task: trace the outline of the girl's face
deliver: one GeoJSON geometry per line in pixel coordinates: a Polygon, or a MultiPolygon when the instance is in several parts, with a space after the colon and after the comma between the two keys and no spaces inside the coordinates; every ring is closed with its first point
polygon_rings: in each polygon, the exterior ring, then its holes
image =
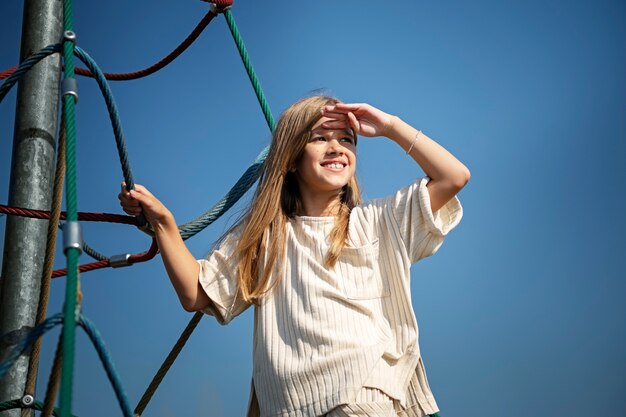
{"type": "Polygon", "coordinates": [[[330,118],[322,117],[313,127],[311,131],[311,137],[295,167],[295,172],[300,192],[302,196],[318,193],[338,192],[346,185],[355,174],[356,164],[356,139],[351,129],[325,129],[320,126],[330,118]]]}

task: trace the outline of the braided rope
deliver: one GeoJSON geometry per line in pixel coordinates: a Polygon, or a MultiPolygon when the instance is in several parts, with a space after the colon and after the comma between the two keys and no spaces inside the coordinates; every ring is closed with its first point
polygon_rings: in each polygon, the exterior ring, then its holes
{"type": "MultiPolygon", "coordinates": [[[[23,409],[27,408],[34,409],[39,411],[43,411],[43,404],[39,401],[35,401],[32,406],[27,407],[22,404],[20,399],[13,400],[7,401],[0,403],[0,412],[13,409],[23,408],[23,409]]],[[[55,416],[60,416],[60,409],[54,408],[51,414],[55,416]]],[[[77,417],[75,416],[71,415],[73,417],[77,417]]]]}
{"type": "MultiPolygon", "coordinates": [[[[110,266],[110,261],[108,260],[104,260],[91,263],[84,264],[79,266],[79,272],[81,273],[108,267],[110,266]]],[[[58,270],[53,271],[52,278],[56,278],[68,275],[68,268],[56,269],[58,270]]]]}
{"type": "Polygon", "coordinates": [[[132,172],[130,166],[119,114],[113,95],[107,82],[104,75],[95,62],[87,53],[77,46],[75,49],[75,55],[82,60],[92,73],[94,78],[97,82],[105,101],[112,125],[117,147],[119,157],[125,182],[130,189],[134,188],[134,184],[132,172]]]}
{"type": "MultiPolygon", "coordinates": [[[[58,229],[56,226],[59,222],[61,210],[63,189],[63,182],[65,175],[65,162],[66,136],[62,116],[62,121],[59,135],[57,159],[53,189],[53,197],[51,213],[51,218],[48,225],[46,249],[39,296],[38,308],[35,323],[37,325],[42,323],[46,317],[48,306],[51,282],[56,245],[57,233],[58,229]]],[[[35,391],[42,339],[40,336],[34,343],[32,352],[30,357],[27,378],[24,393],[34,395],[35,391]]]]}
{"type": "MultiPolygon", "coordinates": [[[[78,220],[96,222],[108,222],[132,225],[137,225],[135,217],[110,213],[86,212],[77,212],[78,220]]],[[[50,211],[29,209],[27,208],[8,206],[0,204],[0,212],[2,213],[24,217],[28,217],[40,219],[51,219],[50,211]]],[[[60,216],[60,220],[67,220],[67,212],[61,212],[60,216]]]]}
{"type": "Polygon", "coordinates": [[[39,51],[25,59],[7,79],[0,87],[0,103],[16,82],[37,63],[46,57],[61,50],[61,44],[53,44],[45,47],[39,51]]]}
{"type": "Polygon", "coordinates": [[[196,312],[186,327],[163,363],[155,375],[135,408],[134,413],[135,417],[140,417],[163,379],[177,358],[180,352],[185,345],[188,339],[195,329],[203,316],[203,312],[196,312]]]}
{"type": "MultiPolygon", "coordinates": [[[[198,218],[179,227],[179,229],[184,240],[193,236],[205,228],[227,211],[242,197],[258,178],[260,169],[269,151],[269,147],[266,147],[257,157],[250,167],[249,167],[222,199],[217,202],[214,206],[198,218]]],[[[246,48],[230,10],[225,10],[224,13],[228,26],[241,58],[268,125],[272,132],[275,128],[275,122],[269,105],[257,76],[252,65],[246,48]]]]}
{"type": "MultiPolygon", "coordinates": [[[[168,55],[156,63],[144,69],[138,71],[127,73],[103,73],[107,80],[118,81],[132,80],[142,78],[152,74],[162,69],[179,57],[200,35],[216,15],[214,12],[211,11],[206,14],[187,37],[168,55]]],[[[0,79],[4,79],[12,75],[19,67],[16,66],[0,72],[0,79]]],[[[76,74],[89,77],[93,77],[93,73],[89,69],[81,68],[75,68],[76,74]]]]}
{"type": "MultiPolygon", "coordinates": [[[[71,415],[73,388],[75,349],[78,279],[78,268],[79,248],[69,247],[65,251],[68,274],[66,279],[62,339],[62,350],[63,354],[60,399],[61,417],[67,417],[71,415]]],[[[67,221],[77,222],[77,191],[76,168],[76,136],[75,113],[75,98],[70,94],[62,96],[65,108],[66,150],[66,195],[67,221]]],[[[74,57],[75,43],[66,38],[63,43],[64,61],[64,79],[74,79],[74,57]]],[[[73,30],[73,15],[72,0],[63,0],[64,30],[67,34],[73,30]]]]}
{"type": "MultiPolygon", "coordinates": [[[[101,336],[91,321],[81,314],[78,323],[85,331],[94,346],[103,365],[106,373],[112,385],[125,417],[134,417],[130,404],[122,386],[121,381],[108,351],[103,341],[101,336]]],[[[27,335],[17,342],[5,361],[0,364],[0,381],[16,360],[22,354],[41,336],[56,326],[62,323],[65,324],[65,318],[62,314],[58,314],[47,319],[41,324],[33,328],[27,335]]],[[[8,402],[13,404],[13,401],[2,403],[6,408],[8,402]]],[[[63,402],[61,405],[61,415],[63,415],[63,402]]],[[[76,323],[73,315],[69,318],[76,323]]],[[[66,338],[62,335],[63,342],[66,338]]],[[[12,406],[9,408],[17,408],[12,406]]]]}
{"type": "Polygon", "coordinates": [[[240,56],[245,67],[250,80],[269,127],[272,132],[275,128],[275,122],[268,103],[265,97],[259,81],[253,68],[242,38],[239,32],[231,12],[230,10],[225,10],[224,15],[233,38],[237,46],[240,56]]]}
{"type": "Polygon", "coordinates": [[[62,314],[58,314],[47,319],[42,323],[36,326],[24,337],[18,341],[10,352],[0,365],[0,380],[2,380],[5,374],[19,357],[21,355],[33,344],[36,339],[61,323],[63,319],[62,314]]]}
{"type": "Polygon", "coordinates": [[[53,414],[55,399],[59,390],[61,378],[62,354],[62,334],[60,334],[58,340],[52,367],[50,373],[46,390],[46,392],[43,404],[42,417],[49,417],[53,414]]]}
{"type": "Polygon", "coordinates": [[[101,261],[108,260],[110,259],[106,256],[100,253],[94,249],[90,246],[83,240],[82,246],[83,252],[92,258],[98,261],[101,261]]]}
{"type": "MultiPolygon", "coordinates": [[[[132,255],[128,258],[129,265],[137,263],[145,262],[154,258],[158,252],[158,246],[154,238],[150,247],[146,252],[138,254],[132,255]]],[[[91,263],[84,264],[79,266],[79,272],[86,272],[111,266],[109,258],[103,260],[91,263]]],[[[67,269],[60,269],[53,271],[52,278],[55,278],[67,275],[67,269]]]]}
{"type": "Polygon", "coordinates": [[[181,233],[181,237],[185,240],[195,235],[201,231],[216,220],[227,211],[242,197],[258,178],[260,169],[270,147],[266,147],[257,157],[252,164],[237,181],[235,185],[227,192],[225,196],[216,203],[206,212],[194,220],[184,224],[178,228],[181,233]]]}
{"type": "Polygon", "coordinates": [[[1,72],[0,73],[0,79],[4,79],[8,77],[14,73],[17,70],[18,66],[14,66],[14,67],[9,68],[1,72]]]}
{"type": "Polygon", "coordinates": [[[80,323],[92,342],[105,369],[105,371],[112,385],[121,408],[125,417],[133,417],[133,412],[126,394],[122,386],[120,378],[116,370],[110,355],[103,341],[101,336],[91,321],[84,316],[82,314],[80,318],[80,323]]]}
{"type": "MultiPolygon", "coordinates": [[[[205,15],[189,35],[168,55],[156,63],[144,69],[138,71],[127,73],[105,73],[103,74],[106,79],[112,81],[120,81],[133,80],[145,77],[158,71],[165,67],[177,58],[196,40],[216,15],[214,12],[210,11],[205,15]]],[[[93,72],[88,69],[77,68],[76,73],[83,76],[94,77],[93,72]]]]}

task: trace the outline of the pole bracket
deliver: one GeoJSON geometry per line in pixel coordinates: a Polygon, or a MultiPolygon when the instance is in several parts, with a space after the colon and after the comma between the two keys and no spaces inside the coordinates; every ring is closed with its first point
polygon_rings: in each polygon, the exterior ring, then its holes
{"type": "Polygon", "coordinates": [[[29,394],[25,394],[20,400],[22,406],[27,407],[31,407],[34,403],[35,401],[33,395],[29,394]]]}
{"type": "Polygon", "coordinates": [[[81,226],[79,222],[75,221],[68,221],[63,225],[64,243],[64,253],[67,254],[68,249],[73,248],[78,249],[82,254],[82,249],[83,243],[81,226]]]}
{"type": "Polygon", "coordinates": [[[77,79],[75,78],[69,77],[71,78],[64,78],[62,82],[62,98],[66,95],[70,95],[74,97],[74,100],[76,104],[78,101],[78,86],[77,79]]]}
{"type": "Polygon", "coordinates": [[[76,33],[72,31],[68,30],[63,32],[63,41],[68,41],[73,43],[76,44],[76,33]]]}
{"type": "Polygon", "coordinates": [[[110,267],[114,268],[118,268],[122,267],[131,266],[132,264],[130,261],[131,254],[127,253],[126,254],[122,254],[111,256],[109,259],[109,263],[110,267]]]}

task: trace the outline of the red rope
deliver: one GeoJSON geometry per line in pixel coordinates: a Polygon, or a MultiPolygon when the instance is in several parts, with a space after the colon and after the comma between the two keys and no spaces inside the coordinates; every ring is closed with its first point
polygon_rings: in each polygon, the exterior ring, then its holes
{"type": "Polygon", "coordinates": [[[10,76],[18,67],[19,66],[15,66],[13,67],[8,69],[1,72],[0,73],[0,79],[4,79],[10,76]]]}
{"type": "MultiPolygon", "coordinates": [[[[133,225],[137,226],[137,219],[133,216],[129,216],[109,213],[87,212],[78,212],[78,220],[100,222],[107,222],[133,225]]],[[[0,213],[2,213],[24,217],[43,219],[50,219],[50,211],[36,210],[17,207],[13,207],[4,205],[0,205],[0,213]]],[[[66,212],[61,212],[61,219],[66,220],[66,212]]]]}
{"type": "MultiPolygon", "coordinates": [[[[114,81],[131,80],[141,78],[151,74],[161,69],[173,61],[185,51],[198,37],[216,15],[213,11],[209,11],[202,19],[184,41],[180,44],[169,54],[166,57],[149,67],[139,71],[128,73],[104,73],[106,79],[114,81]]],[[[0,72],[0,79],[4,79],[10,76],[17,68],[17,66],[0,72]]],[[[80,75],[92,77],[93,75],[87,68],[76,68],[75,72],[80,75]]],[[[217,0],[212,3],[216,3],[219,7],[226,7],[232,5],[232,0],[217,0]]]]}
{"type": "Polygon", "coordinates": [[[133,255],[128,259],[131,264],[144,262],[153,259],[159,251],[158,245],[156,239],[153,238],[152,243],[149,249],[145,252],[140,254],[133,255]]]}
{"type": "MultiPolygon", "coordinates": [[[[156,239],[153,238],[152,243],[150,247],[146,252],[138,254],[131,255],[129,259],[129,265],[137,263],[145,262],[154,258],[159,251],[156,239]]],[[[104,260],[85,264],[79,266],[79,272],[86,272],[111,266],[109,260],[104,260]]],[[[55,278],[67,275],[67,270],[68,269],[64,268],[53,271],[52,278],[55,278]]]]}
{"type": "MultiPolygon", "coordinates": [[[[109,260],[103,260],[101,261],[95,262],[87,264],[81,265],[79,268],[79,272],[87,272],[93,270],[104,268],[109,266],[109,260]]],[[[56,270],[52,272],[52,278],[55,278],[67,275],[67,268],[56,270]]]]}
{"type": "MultiPolygon", "coordinates": [[[[133,225],[137,225],[136,217],[107,213],[83,212],[78,212],[78,220],[89,221],[119,223],[133,225]]],[[[0,205],[0,213],[40,219],[50,219],[50,212],[48,211],[27,209],[0,205]]],[[[153,237],[152,243],[147,252],[131,255],[129,259],[129,264],[140,263],[153,259],[158,252],[158,246],[156,241],[153,237]]],[[[79,267],[79,272],[86,272],[111,266],[109,260],[100,261],[84,264],[79,267]]],[[[68,273],[66,269],[59,269],[52,272],[52,278],[64,276],[68,273]]],[[[61,216],[62,220],[66,219],[66,213],[62,211],[61,216]]]]}
{"type": "Polygon", "coordinates": [[[202,0],[204,1],[215,4],[218,6],[223,7],[227,7],[232,6],[233,2],[233,0],[202,0]]]}

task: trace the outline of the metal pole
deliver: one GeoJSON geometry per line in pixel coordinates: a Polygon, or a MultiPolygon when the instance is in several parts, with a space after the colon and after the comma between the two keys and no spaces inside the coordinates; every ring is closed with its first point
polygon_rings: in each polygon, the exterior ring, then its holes
{"type": "MultiPolygon", "coordinates": [[[[60,54],[54,54],[38,64],[25,75],[18,88],[8,205],[35,209],[50,210],[54,174],[58,105],[58,93],[60,74],[60,54]]],[[[0,359],[5,356],[17,340],[27,333],[35,324],[45,250],[47,230],[47,221],[7,215],[2,270],[0,278],[0,335],[6,335],[0,347],[0,359]]],[[[24,8],[21,49],[20,55],[22,60],[48,45],[60,42],[62,34],[62,2],[57,0],[25,0],[24,8]]],[[[22,356],[0,382],[0,402],[23,397],[28,370],[29,354],[22,356]]],[[[1,417],[20,417],[20,410],[11,410],[0,413],[1,417]]]]}

